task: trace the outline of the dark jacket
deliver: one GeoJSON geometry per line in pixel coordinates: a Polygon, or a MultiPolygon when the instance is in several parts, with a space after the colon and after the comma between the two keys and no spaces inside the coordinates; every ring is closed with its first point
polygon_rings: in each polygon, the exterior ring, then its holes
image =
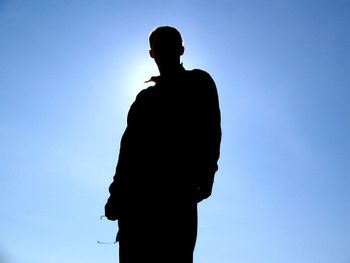
{"type": "Polygon", "coordinates": [[[187,71],[182,67],[177,73],[167,77],[160,76],[151,78],[155,85],[141,91],[137,96],[128,113],[127,126],[121,141],[119,157],[113,182],[109,188],[110,196],[105,208],[106,216],[110,219],[118,219],[123,213],[146,208],[156,208],[163,204],[175,205],[187,202],[198,202],[210,196],[215,173],[218,169],[217,162],[219,158],[221,135],[219,102],[215,83],[208,73],[198,70],[187,71]]]}

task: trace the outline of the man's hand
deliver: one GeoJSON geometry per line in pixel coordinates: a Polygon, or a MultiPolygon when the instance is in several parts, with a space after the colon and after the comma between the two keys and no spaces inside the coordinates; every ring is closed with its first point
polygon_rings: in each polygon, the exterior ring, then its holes
{"type": "Polygon", "coordinates": [[[117,206],[111,199],[112,198],[109,198],[105,206],[105,216],[106,216],[108,220],[114,221],[118,219],[119,218],[119,214],[117,206]]]}
{"type": "Polygon", "coordinates": [[[208,187],[202,186],[201,187],[197,187],[195,191],[195,197],[194,197],[196,202],[198,203],[202,201],[204,199],[208,198],[211,194],[211,187],[207,186],[208,187]]]}

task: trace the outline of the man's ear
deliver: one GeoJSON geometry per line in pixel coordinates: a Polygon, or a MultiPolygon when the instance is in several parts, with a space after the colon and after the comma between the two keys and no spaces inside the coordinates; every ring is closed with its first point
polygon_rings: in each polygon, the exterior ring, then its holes
{"type": "Polygon", "coordinates": [[[151,50],[149,50],[149,54],[151,58],[154,58],[154,52],[151,48],[151,50]]]}
{"type": "Polygon", "coordinates": [[[180,51],[180,56],[182,56],[183,55],[185,50],[184,46],[181,46],[180,51]]]}

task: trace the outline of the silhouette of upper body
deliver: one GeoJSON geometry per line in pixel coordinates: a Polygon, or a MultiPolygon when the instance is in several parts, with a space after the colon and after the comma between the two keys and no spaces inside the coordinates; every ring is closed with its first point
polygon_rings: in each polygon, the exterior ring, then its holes
{"type": "Polygon", "coordinates": [[[150,36],[150,55],[156,62],[161,75],[151,78],[153,85],[138,94],[128,113],[127,126],[121,140],[119,157],[113,182],[109,188],[110,196],[105,207],[105,214],[109,220],[118,220],[120,244],[120,263],[137,262],[141,260],[145,262],[191,262],[196,239],[197,227],[197,203],[211,195],[215,172],[218,168],[217,162],[219,158],[221,135],[219,102],[215,83],[209,74],[201,70],[185,70],[180,61],[180,57],[184,52],[181,36],[176,29],[169,27],[158,27],[150,36]]]}

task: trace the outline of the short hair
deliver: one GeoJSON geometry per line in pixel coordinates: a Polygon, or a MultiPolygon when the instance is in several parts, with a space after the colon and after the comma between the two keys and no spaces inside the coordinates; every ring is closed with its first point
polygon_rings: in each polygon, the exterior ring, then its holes
{"type": "Polygon", "coordinates": [[[176,28],[169,26],[162,26],[155,28],[151,33],[149,37],[149,43],[152,50],[154,48],[156,44],[167,45],[171,44],[169,45],[179,48],[183,46],[183,42],[182,37],[180,33],[176,28]]]}

